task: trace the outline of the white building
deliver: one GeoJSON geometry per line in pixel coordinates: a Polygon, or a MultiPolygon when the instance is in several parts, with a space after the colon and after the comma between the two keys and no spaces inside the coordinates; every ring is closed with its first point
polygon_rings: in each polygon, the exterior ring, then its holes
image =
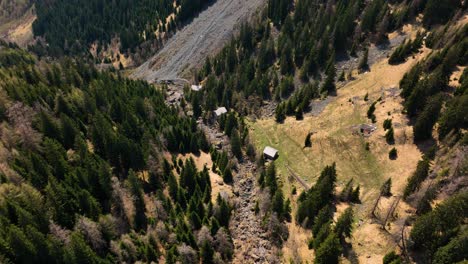
{"type": "Polygon", "coordinates": [[[226,113],[227,113],[227,109],[224,107],[219,107],[218,109],[214,111],[216,115],[216,117],[219,117],[226,113]]]}
{"type": "Polygon", "coordinates": [[[191,85],[191,90],[194,91],[200,91],[202,88],[202,86],[200,85],[191,85]]]}
{"type": "Polygon", "coordinates": [[[267,146],[266,146],[263,152],[265,158],[274,160],[275,159],[278,157],[278,150],[275,149],[271,147],[267,146]]]}

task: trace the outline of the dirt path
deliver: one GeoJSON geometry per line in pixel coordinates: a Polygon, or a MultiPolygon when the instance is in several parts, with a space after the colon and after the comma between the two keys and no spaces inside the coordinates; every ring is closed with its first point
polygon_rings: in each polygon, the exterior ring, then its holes
{"type": "Polygon", "coordinates": [[[189,24],[175,34],[157,54],[135,70],[132,77],[146,80],[150,82],[154,82],[158,80],[169,80],[188,75],[188,70],[194,67],[201,66],[204,60],[207,55],[216,54],[231,37],[236,27],[243,21],[247,19],[266,3],[266,0],[218,0],[201,13],[189,24]]]}

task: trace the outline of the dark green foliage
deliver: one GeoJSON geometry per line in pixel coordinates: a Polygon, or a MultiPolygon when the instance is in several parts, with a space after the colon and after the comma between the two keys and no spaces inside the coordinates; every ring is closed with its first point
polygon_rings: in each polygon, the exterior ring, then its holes
{"type": "Polygon", "coordinates": [[[338,219],[336,224],[335,227],[335,232],[338,236],[340,239],[344,240],[345,237],[351,238],[352,226],[352,225],[354,221],[354,213],[352,208],[348,207],[338,219]]]}
{"type": "Polygon", "coordinates": [[[414,137],[415,141],[420,141],[432,138],[432,133],[433,127],[438,119],[440,111],[442,106],[443,101],[441,95],[437,95],[428,99],[428,101],[425,106],[422,112],[418,116],[415,124],[413,129],[414,131],[414,137]]]}
{"type": "Polygon", "coordinates": [[[389,144],[394,144],[395,140],[394,137],[394,132],[393,127],[390,127],[387,131],[385,135],[386,142],[389,144]]]}
{"type": "Polygon", "coordinates": [[[391,251],[384,256],[383,260],[383,264],[398,264],[402,263],[402,258],[398,255],[394,252],[396,251],[391,251]]]}
{"type": "Polygon", "coordinates": [[[438,264],[446,264],[462,262],[468,258],[468,235],[465,230],[465,232],[458,236],[454,238],[446,245],[440,248],[435,252],[434,256],[433,263],[438,264]]]}
{"type": "Polygon", "coordinates": [[[298,207],[296,215],[296,221],[300,224],[305,224],[305,226],[310,228],[314,223],[314,219],[317,215],[321,209],[330,204],[332,200],[335,186],[336,178],[336,168],[334,163],[332,166],[325,167],[320,176],[315,186],[314,186],[309,190],[303,193],[300,197],[298,201],[298,207]]]}
{"type": "MultiPolygon", "coordinates": [[[[287,116],[295,116],[299,121],[303,114],[311,110],[309,106],[310,100],[324,94],[336,94],[336,75],[335,58],[345,56],[348,51],[361,49],[371,42],[383,43],[387,32],[396,29],[395,19],[386,1],[339,0],[335,1],[299,0],[293,4],[290,0],[269,0],[265,14],[251,24],[241,24],[240,33],[216,55],[206,61],[199,73],[200,79],[206,80],[202,105],[206,111],[216,106],[224,106],[232,108],[239,112],[258,113],[263,100],[275,99],[278,103],[275,114],[277,122],[282,123],[287,116]],[[294,86],[293,77],[298,70],[300,78],[306,87],[310,81],[322,79],[318,77],[327,76],[312,86],[305,95],[304,90],[294,86]],[[273,36],[271,24],[279,30],[279,36],[273,36]],[[361,20],[362,27],[356,27],[361,20]]],[[[368,51],[363,51],[362,68],[367,66],[368,51]]],[[[341,71],[338,80],[343,81],[343,75],[341,71]]],[[[411,17],[405,14],[405,19],[411,17]]]]}
{"type": "Polygon", "coordinates": [[[383,124],[383,126],[384,130],[388,130],[388,129],[392,128],[392,119],[386,119],[383,124]]]}
{"type": "Polygon", "coordinates": [[[279,106],[275,109],[275,119],[277,123],[283,123],[286,118],[284,106],[283,102],[282,104],[277,105],[279,106]]]}
{"type": "Polygon", "coordinates": [[[430,164],[430,160],[429,160],[425,158],[423,160],[419,161],[416,170],[408,180],[407,184],[405,188],[403,197],[406,199],[406,198],[419,188],[421,183],[427,178],[429,171],[430,164]]]}
{"type": "MultiPolygon", "coordinates": [[[[308,84],[303,86],[290,97],[285,101],[279,104],[276,109],[276,114],[277,122],[281,123],[284,119],[286,115],[290,116],[295,114],[296,120],[301,120],[303,117],[303,112],[310,110],[309,106],[312,99],[318,95],[318,88],[317,84],[308,84]]],[[[291,80],[289,80],[288,83],[290,82],[289,86],[293,87],[293,84],[291,80]]],[[[283,88],[282,84],[280,87],[283,88]]]]}
{"type": "Polygon", "coordinates": [[[374,113],[376,108],[375,107],[375,106],[377,102],[373,102],[375,103],[372,103],[367,112],[367,117],[372,120],[373,123],[375,123],[375,121],[376,117],[374,113]]]}
{"type": "Polygon", "coordinates": [[[226,168],[223,173],[223,181],[227,183],[232,183],[233,179],[232,172],[230,167],[226,167],[226,168]]]}
{"type": "Polygon", "coordinates": [[[80,233],[74,232],[71,236],[71,240],[70,244],[65,251],[64,262],[71,263],[97,263],[101,261],[93,250],[88,246],[80,233]]]}
{"type": "Polygon", "coordinates": [[[423,18],[423,22],[425,26],[431,26],[435,24],[441,24],[447,22],[454,14],[461,4],[460,0],[428,0],[425,8],[423,13],[424,17],[423,18]]]}
{"type": "MultiPolygon", "coordinates": [[[[203,246],[198,244],[193,234],[205,224],[214,235],[221,226],[228,227],[231,210],[227,201],[219,198],[216,204],[211,203],[211,186],[208,168],[198,171],[192,159],[176,159],[180,152],[198,152],[203,143],[204,134],[198,130],[194,119],[179,116],[179,109],[166,106],[162,92],[141,81],[134,81],[69,60],[52,65],[43,60],[40,65],[31,65],[26,75],[21,65],[0,66],[3,89],[11,100],[8,119],[2,119],[2,127],[13,127],[18,120],[28,127],[29,134],[11,145],[19,155],[13,155],[8,165],[16,174],[15,181],[21,180],[20,185],[10,183],[11,178],[1,175],[0,211],[0,260],[7,259],[15,263],[79,263],[150,262],[159,259],[158,248],[164,248],[168,264],[177,260],[177,245],[185,244],[197,250],[203,246]],[[161,157],[166,149],[174,154],[170,162],[161,157]],[[111,250],[111,239],[118,250],[111,250]],[[152,238],[155,232],[149,230],[157,230],[158,239],[152,238]],[[175,234],[169,241],[165,234],[175,234]],[[168,188],[168,196],[162,190],[168,188]]],[[[215,163],[227,180],[231,174],[227,153],[216,153],[215,163]]],[[[246,136],[243,123],[239,122],[233,130],[242,129],[241,142],[246,136]]],[[[0,54],[11,50],[1,45],[0,54]]],[[[229,261],[230,255],[225,254],[222,261],[229,261]]]]}
{"type": "MultiPolygon", "coordinates": [[[[161,32],[171,31],[175,29],[172,25],[168,28],[159,26],[159,20],[163,21],[172,13],[176,12],[173,1],[167,0],[157,1],[153,0],[121,1],[112,2],[106,1],[96,1],[92,2],[81,0],[66,1],[68,0],[49,1],[41,0],[35,3],[37,18],[33,25],[34,36],[44,36],[48,44],[47,48],[51,54],[57,56],[65,54],[87,54],[90,44],[96,41],[104,46],[109,44],[112,38],[116,36],[120,38],[122,51],[133,50],[146,40],[152,40],[156,38],[153,32],[157,30],[161,32]]],[[[182,7],[174,23],[184,23],[200,10],[208,1],[201,0],[193,1],[182,0],[178,2],[182,7]]]]}
{"type": "MultiPolygon", "coordinates": [[[[410,116],[415,116],[418,112],[422,111],[429,100],[427,99],[430,97],[437,94],[442,91],[447,87],[449,79],[449,75],[443,71],[443,67],[439,66],[436,70],[419,81],[415,85],[410,94],[405,101],[405,108],[410,116]]],[[[404,86],[403,89],[407,89],[404,86]]]]}
{"type": "Polygon", "coordinates": [[[455,262],[466,257],[466,249],[464,252],[462,248],[466,248],[466,240],[463,227],[465,218],[468,213],[468,193],[463,192],[448,199],[439,205],[432,211],[418,218],[415,223],[411,232],[410,236],[414,243],[414,248],[423,252],[425,257],[429,259],[437,253],[436,259],[442,263],[449,263],[444,261],[453,259],[455,262]],[[457,238],[457,233],[462,236],[457,238]]]}
{"type": "Polygon", "coordinates": [[[275,213],[278,217],[280,221],[287,220],[291,219],[291,209],[290,200],[288,199],[285,201],[283,193],[278,183],[277,179],[275,163],[271,162],[269,166],[266,168],[263,167],[259,178],[259,183],[262,188],[268,188],[271,199],[271,211],[275,213]]]}
{"type": "Polygon", "coordinates": [[[268,167],[266,171],[265,178],[265,184],[270,190],[270,194],[273,195],[276,191],[278,189],[278,185],[276,177],[276,169],[275,164],[273,161],[268,167]]]}
{"type": "Polygon", "coordinates": [[[209,243],[209,241],[206,241],[202,244],[201,249],[201,255],[202,263],[206,264],[210,264],[214,263],[213,260],[214,251],[212,246],[209,243]]]}
{"type": "Polygon", "coordinates": [[[225,227],[228,228],[230,216],[231,214],[231,209],[228,203],[218,194],[217,201],[219,208],[216,214],[216,218],[218,222],[220,225],[225,227]]]}
{"type": "Polygon", "coordinates": [[[285,19],[289,12],[289,10],[292,5],[293,4],[289,1],[285,0],[269,0],[268,3],[268,15],[271,20],[277,25],[281,25],[284,19],[285,19]]]}
{"type": "Polygon", "coordinates": [[[281,191],[277,191],[274,195],[272,201],[272,210],[278,214],[279,215],[284,215],[285,211],[284,204],[284,199],[283,195],[281,191]]]}
{"type": "MultiPolygon", "coordinates": [[[[438,122],[438,134],[442,146],[450,139],[450,144],[454,144],[462,138],[462,129],[467,129],[466,115],[468,105],[466,74],[465,70],[459,81],[461,85],[454,90],[449,85],[449,80],[456,65],[466,65],[466,60],[462,58],[466,52],[466,29],[458,32],[448,33],[446,25],[444,30],[431,32],[426,41],[427,46],[440,49],[426,59],[414,66],[403,78],[400,83],[402,90],[401,94],[405,99],[405,109],[409,115],[415,119],[414,132],[415,141],[422,141],[432,138],[434,125],[438,122]]],[[[432,204],[440,187],[437,183],[416,196],[417,207],[416,214],[420,215],[416,220],[411,231],[412,250],[417,251],[422,262],[433,263],[455,263],[467,258],[466,225],[462,219],[466,218],[467,212],[466,191],[448,199],[433,209],[432,204]]],[[[454,7],[459,5],[460,1],[435,1],[429,0],[424,11],[423,23],[429,26],[447,21],[455,12],[454,7]]],[[[433,148],[424,155],[423,160],[419,161],[416,170],[409,178],[402,197],[407,200],[412,194],[420,189],[422,184],[429,177],[430,162],[435,156],[437,149],[433,148]]],[[[396,262],[402,262],[398,258],[396,262]]]]}
{"type": "Polygon", "coordinates": [[[336,69],[334,65],[335,61],[335,57],[333,56],[331,56],[327,64],[326,74],[326,78],[321,88],[321,92],[332,93],[336,91],[335,79],[336,75],[336,69]]]}
{"type": "Polygon", "coordinates": [[[333,232],[331,226],[332,221],[328,221],[321,226],[319,230],[314,236],[314,238],[309,241],[309,249],[313,249],[318,250],[318,249],[322,243],[326,240],[329,235],[333,232]]]}
{"type": "Polygon", "coordinates": [[[389,159],[393,160],[397,159],[398,155],[397,149],[394,146],[389,152],[389,159]]]}
{"type": "Polygon", "coordinates": [[[397,47],[391,55],[389,59],[389,64],[395,65],[398,64],[405,62],[406,58],[412,54],[417,53],[420,48],[422,47],[423,41],[425,34],[421,33],[423,32],[418,32],[416,38],[413,40],[404,41],[401,45],[397,47]]]}
{"type": "Polygon", "coordinates": [[[432,210],[432,206],[431,204],[436,197],[437,196],[436,189],[437,188],[432,187],[428,189],[423,196],[419,201],[417,205],[416,212],[416,214],[421,215],[429,212],[432,210]]]}
{"type": "MultiPolygon", "coordinates": [[[[312,227],[312,232],[314,236],[318,236],[319,231],[332,219],[333,214],[331,206],[327,205],[328,206],[324,206],[318,213],[317,218],[316,216],[312,227]]],[[[325,236],[324,239],[326,238],[325,236]]]]}
{"type": "Polygon", "coordinates": [[[331,232],[325,240],[320,245],[316,251],[315,256],[314,263],[317,264],[337,264],[339,259],[339,255],[340,255],[342,249],[337,235],[335,232],[331,232]]]}
{"type": "MultiPolygon", "coordinates": [[[[438,130],[439,134],[439,139],[443,139],[452,131],[458,133],[462,129],[468,129],[468,121],[466,117],[466,113],[468,112],[468,93],[468,89],[465,89],[465,93],[461,96],[457,96],[451,100],[447,103],[447,107],[440,117],[438,130]]],[[[466,86],[468,86],[468,82],[466,77],[463,83],[466,86]]]]}
{"type": "Polygon", "coordinates": [[[133,201],[135,209],[134,224],[134,229],[138,231],[145,230],[147,225],[147,219],[145,213],[146,209],[145,208],[145,204],[143,194],[139,180],[135,174],[131,169],[128,176],[129,188],[133,197],[133,201]]]}
{"type": "Polygon", "coordinates": [[[241,140],[239,134],[239,132],[235,129],[234,129],[231,134],[231,148],[232,152],[237,159],[241,160],[242,158],[242,151],[241,140]]]}
{"type": "Polygon", "coordinates": [[[304,147],[309,147],[309,149],[312,145],[311,139],[312,133],[308,133],[305,140],[304,147]]]}
{"type": "Polygon", "coordinates": [[[383,0],[375,0],[377,1],[373,1],[368,5],[367,5],[363,12],[361,24],[362,30],[365,31],[374,32],[376,28],[374,27],[377,25],[377,21],[379,21],[379,16],[381,16],[388,7],[386,2],[383,0]]]}

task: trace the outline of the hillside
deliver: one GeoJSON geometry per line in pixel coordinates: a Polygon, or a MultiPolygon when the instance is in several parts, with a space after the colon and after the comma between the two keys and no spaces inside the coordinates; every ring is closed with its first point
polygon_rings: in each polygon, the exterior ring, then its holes
{"type": "Polygon", "coordinates": [[[33,6],[34,1],[18,1],[8,0],[0,2],[0,39],[17,43],[18,45],[25,46],[31,42],[33,38],[32,24],[35,19],[35,14],[33,6]]]}
{"type": "Polygon", "coordinates": [[[1,125],[0,208],[0,263],[108,263],[137,261],[175,263],[176,259],[189,263],[201,258],[205,262],[231,259],[233,254],[232,244],[228,228],[231,213],[229,197],[222,198],[219,191],[212,192],[211,177],[207,167],[196,166],[194,159],[184,159],[176,154],[198,153],[209,148],[204,134],[198,129],[193,119],[179,116],[179,110],[165,105],[163,93],[144,82],[128,80],[110,72],[99,72],[92,66],[71,60],[51,63],[40,60],[23,50],[1,43],[0,50],[1,125]]]}
{"type": "Polygon", "coordinates": [[[218,0],[214,4],[204,11],[189,24],[174,35],[164,46],[159,52],[139,67],[133,73],[132,77],[146,80],[152,82],[159,80],[168,80],[180,78],[191,78],[189,69],[200,67],[207,55],[217,52],[232,38],[236,28],[240,26],[240,23],[247,20],[265,4],[265,0],[244,0],[238,1],[218,0]]]}
{"type": "MultiPolygon", "coordinates": [[[[379,190],[386,180],[392,178],[392,191],[394,195],[401,195],[407,179],[415,169],[417,163],[421,156],[421,152],[412,140],[412,130],[409,120],[402,112],[402,100],[399,96],[397,88],[399,80],[418,60],[427,56],[428,50],[415,59],[409,60],[405,64],[397,66],[389,66],[386,59],[371,66],[368,73],[361,75],[338,89],[338,96],[331,101],[319,115],[305,115],[303,120],[297,120],[293,117],[286,119],[283,124],[277,124],[273,119],[259,119],[250,123],[252,139],[259,148],[269,145],[279,150],[280,156],[276,162],[286,193],[291,193],[292,188],[303,191],[303,186],[291,177],[288,167],[310,185],[314,184],[322,168],[334,162],[337,162],[337,189],[342,190],[350,179],[360,187],[360,204],[355,207],[357,218],[362,220],[354,232],[353,245],[360,263],[379,263],[387,251],[391,250],[396,245],[378,235],[379,225],[367,219],[370,211],[379,194],[379,190]],[[359,135],[357,127],[361,124],[369,124],[366,114],[370,104],[382,96],[375,114],[377,118],[376,131],[366,138],[359,135]],[[392,118],[395,129],[395,146],[400,154],[396,160],[388,160],[388,152],[392,147],[385,142],[383,121],[388,118],[392,118]],[[311,138],[312,147],[304,149],[304,140],[309,132],[314,132],[311,138]],[[367,93],[369,100],[364,100],[367,93]],[[370,150],[365,150],[368,143],[370,150]],[[375,234],[369,238],[369,233],[375,234]]],[[[296,244],[292,241],[286,241],[285,258],[310,259],[312,255],[309,251],[298,251],[299,256],[294,256],[296,244]]],[[[384,204],[380,209],[383,216],[386,209],[384,204]]],[[[298,198],[291,194],[290,199],[294,201],[298,198]]],[[[306,231],[300,229],[296,232],[305,233],[306,231]]]]}
{"type": "MultiPolygon", "coordinates": [[[[279,149],[279,158],[274,162],[280,187],[267,181],[272,161],[260,166],[257,178],[261,189],[267,193],[257,199],[263,218],[274,218],[276,214],[288,229],[280,232],[282,250],[280,256],[282,262],[292,261],[298,263],[314,259],[314,263],[357,262],[380,263],[384,257],[394,251],[388,258],[427,263],[436,256],[439,260],[447,250],[456,250],[446,258],[463,260],[464,225],[460,218],[444,225],[451,225],[456,231],[447,234],[428,236],[429,224],[418,220],[418,216],[442,211],[443,197],[459,194],[450,205],[466,201],[466,162],[465,153],[466,105],[465,94],[467,22],[463,4],[458,1],[393,1],[389,4],[385,1],[297,1],[294,5],[272,0],[262,18],[241,26],[240,33],[217,54],[207,58],[193,80],[204,85],[201,92],[192,92],[185,98],[193,104],[201,104],[204,111],[200,117],[209,123],[216,108],[223,106],[245,119],[249,130],[242,139],[245,153],[252,153],[252,146],[256,147],[258,165],[265,162],[259,157],[265,145],[279,149]],[[280,217],[290,205],[291,217],[280,217]],[[286,201],[285,209],[277,206],[276,201],[286,201]],[[424,234],[431,246],[424,243],[424,234]],[[447,151],[454,145],[455,151],[447,151]]],[[[229,124],[229,117],[220,122],[220,128],[229,136],[231,132],[222,127],[229,124]]],[[[464,207],[457,207],[461,214],[467,216],[464,207]]],[[[234,131],[230,140],[237,138],[234,131]]]]}
{"type": "Polygon", "coordinates": [[[156,0],[119,1],[58,0],[10,1],[0,1],[3,38],[15,44],[0,40],[0,263],[309,263],[320,264],[355,263],[396,264],[407,263],[440,264],[463,263],[468,259],[468,67],[468,18],[466,0],[216,0],[156,0]]]}

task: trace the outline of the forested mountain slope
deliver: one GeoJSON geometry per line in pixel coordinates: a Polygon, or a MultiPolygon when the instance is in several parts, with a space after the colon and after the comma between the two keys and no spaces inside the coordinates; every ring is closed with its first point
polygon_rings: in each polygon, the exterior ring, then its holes
{"type": "Polygon", "coordinates": [[[159,80],[166,80],[191,77],[191,69],[200,67],[206,57],[217,52],[233,37],[233,33],[238,29],[241,23],[250,19],[252,15],[264,8],[266,0],[243,0],[237,1],[223,0],[219,0],[204,11],[188,25],[176,33],[164,46],[160,51],[134,71],[133,77],[143,79],[152,82],[159,80]]]}
{"type": "Polygon", "coordinates": [[[38,42],[26,51],[13,44],[0,42],[0,263],[230,263],[357,263],[456,263],[467,259],[467,152],[468,18],[465,0],[346,0],[156,1],[144,0],[132,1],[38,0],[34,29],[38,42]],[[137,81],[123,77],[124,72],[92,65],[113,63],[116,67],[130,56],[141,59],[162,47],[162,39],[189,21],[157,54],[134,72],[137,81]],[[171,80],[184,77],[201,86],[199,90],[177,84],[151,85],[145,81],[171,80]],[[279,157],[273,161],[261,154],[266,145],[279,149],[279,157]],[[227,112],[218,116],[213,110],[225,106],[227,112]]]}
{"type": "Polygon", "coordinates": [[[50,1],[40,0],[35,3],[37,18],[33,25],[34,35],[38,37],[44,37],[47,45],[37,45],[34,49],[38,52],[45,52],[50,55],[56,56],[69,55],[88,55],[91,44],[98,43],[98,49],[105,50],[113,38],[118,38],[120,42],[120,51],[128,55],[137,51],[144,52],[140,50],[142,44],[146,43],[142,48],[153,50],[155,45],[159,47],[164,37],[164,33],[172,32],[185,23],[212,1],[205,0],[190,1],[186,0],[179,1],[167,0],[158,1],[154,0],[120,1],[55,0],[50,1]]]}
{"type": "MultiPolygon", "coordinates": [[[[352,262],[379,256],[379,260],[393,247],[399,253],[386,257],[392,261],[412,260],[423,263],[451,263],[466,258],[464,247],[466,226],[462,219],[466,216],[466,102],[465,95],[467,54],[467,37],[466,2],[453,0],[403,1],[280,1],[270,0],[266,11],[252,23],[243,24],[238,35],[216,55],[207,57],[205,64],[197,73],[194,80],[203,84],[202,91],[190,94],[188,99],[205,110],[201,116],[209,122],[215,108],[223,106],[242,115],[261,119],[251,121],[250,138],[260,152],[267,144],[281,149],[277,163],[282,179],[282,193],[270,192],[271,197],[291,198],[294,223],[288,224],[290,235],[283,252],[294,261],[306,260],[314,256],[314,263],[334,263],[345,258],[352,262]],[[295,169],[315,184],[296,198],[297,185],[293,183],[295,169]],[[427,219],[446,213],[453,215],[453,219],[440,222],[440,226],[427,219]],[[407,38],[393,50],[389,50],[389,43],[398,34],[407,38]],[[388,59],[369,58],[371,49],[388,55],[388,59]],[[312,229],[307,250],[303,248],[306,229],[312,229]],[[262,114],[271,110],[275,106],[274,117],[276,124],[262,114]],[[429,234],[436,225],[439,231],[447,228],[452,231],[429,234]],[[354,240],[351,235],[352,228],[364,242],[354,240]],[[447,192],[458,197],[444,203],[447,192]],[[317,112],[312,111],[319,104],[325,105],[317,112]],[[418,215],[429,214],[416,221],[418,215]],[[297,239],[293,239],[291,232],[296,232],[297,239]],[[378,209],[386,212],[378,216],[378,209]],[[352,224],[358,217],[360,224],[352,224]],[[322,103],[320,99],[332,96],[322,103]],[[379,224],[386,232],[379,231],[379,224]]],[[[259,184],[270,189],[264,180],[265,176],[259,173],[259,184]]]]}
{"type": "Polygon", "coordinates": [[[233,250],[228,227],[231,211],[227,198],[213,197],[209,172],[207,168],[199,170],[192,159],[177,159],[178,153],[207,151],[209,147],[203,133],[198,129],[193,119],[180,116],[178,108],[165,106],[163,93],[144,82],[129,80],[108,72],[99,72],[93,67],[71,59],[50,63],[38,60],[32,54],[1,42],[0,51],[1,124],[0,215],[0,263],[106,263],[143,261],[147,262],[188,263],[230,260],[233,250]]]}
{"type": "Polygon", "coordinates": [[[2,39],[10,41],[15,42],[20,45],[25,46],[31,41],[33,37],[32,30],[32,23],[35,19],[34,12],[34,1],[30,0],[19,1],[15,0],[7,0],[0,2],[0,39],[2,39]]]}
{"type": "Polygon", "coordinates": [[[10,22],[10,21],[20,17],[33,5],[34,1],[32,0],[25,0],[19,1],[9,0],[5,0],[0,3],[0,24],[4,24],[10,22]]]}

